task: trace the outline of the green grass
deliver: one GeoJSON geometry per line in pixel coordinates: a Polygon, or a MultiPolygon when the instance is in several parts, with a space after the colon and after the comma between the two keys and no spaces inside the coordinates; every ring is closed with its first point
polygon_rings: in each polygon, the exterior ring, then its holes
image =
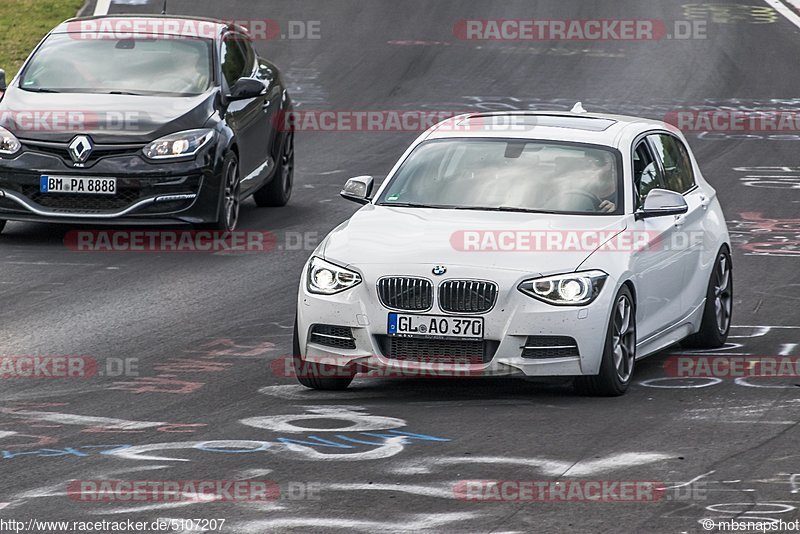
{"type": "Polygon", "coordinates": [[[0,0],[0,67],[6,70],[8,82],[11,80],[31,51],[47,32],[59,23],[68,18],[74,17],[83,4],[85,0],[0,0]]]}

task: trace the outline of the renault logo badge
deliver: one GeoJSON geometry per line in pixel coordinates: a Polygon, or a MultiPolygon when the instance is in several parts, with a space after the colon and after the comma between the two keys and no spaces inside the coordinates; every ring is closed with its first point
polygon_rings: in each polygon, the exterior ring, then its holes
{"type": "Polygon", "coordinates": [[[75,137],[69,145],[68,150],[73,162],[77,164],[86,162],[94,149],[94,145],[89,136],[81,135],[75,137]]]}

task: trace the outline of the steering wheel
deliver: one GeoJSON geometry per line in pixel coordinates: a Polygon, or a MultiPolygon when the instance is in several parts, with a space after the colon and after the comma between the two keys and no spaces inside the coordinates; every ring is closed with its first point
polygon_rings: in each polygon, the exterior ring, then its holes
{"type": "Polygon", "coordinates": [[[580,206],[585,204],[592,209],[570,209],[570,211],[591,211],[598,212],[602,200],[597,196],[584,190],[579,190],[575,189],[562,192],[558,196],[559,204],[562,204],[561,198],[563,200],[563,204],[571,208],[573,204],[580,206]]]}

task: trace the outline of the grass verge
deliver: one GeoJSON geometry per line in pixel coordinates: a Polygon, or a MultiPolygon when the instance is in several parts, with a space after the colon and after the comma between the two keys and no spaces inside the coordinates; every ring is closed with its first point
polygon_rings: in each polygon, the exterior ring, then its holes
{"type": "Polygon", "coordinates": [[[67,18],[74,17],[83,4],[85,0],[0,0],[0,68],[5,69],[9,83],[30,52],[48,31],[67,18]]]}

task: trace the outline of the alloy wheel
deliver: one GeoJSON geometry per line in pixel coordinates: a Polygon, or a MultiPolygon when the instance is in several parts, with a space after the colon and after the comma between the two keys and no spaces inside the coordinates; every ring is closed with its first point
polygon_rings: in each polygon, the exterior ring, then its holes
{"type": "Polygon", "coordinates": [[[614,312],[612,339],[613,360],[617,375],[621,382],[626,383],[631,377],[633,370],[635,355],[635,345],[636,341],[635,330],[635,320],[633,316],[633,308],[630,300],[627,295],[621,295],[617,301],[614,312]]]}
{"type": "Polygon", "coordinates": [[[726,254],[720,256],[717,267],[714,290],[715,298],[715,308],[716,320],[718,331],[722,334],[726,333],[729,327],[732,311],[731,271],[730,262],[726,254]]]}
{"type": "Polygon", "coordinates": [[[238,223],[240,207],[240,200],[239,196],[240,188],[240,183],[238,177],[238,167],[236,161],[231,161],[228,166],[225,179],[224,204],[225,225],[228,231],[234,231],[238,223]]]}

